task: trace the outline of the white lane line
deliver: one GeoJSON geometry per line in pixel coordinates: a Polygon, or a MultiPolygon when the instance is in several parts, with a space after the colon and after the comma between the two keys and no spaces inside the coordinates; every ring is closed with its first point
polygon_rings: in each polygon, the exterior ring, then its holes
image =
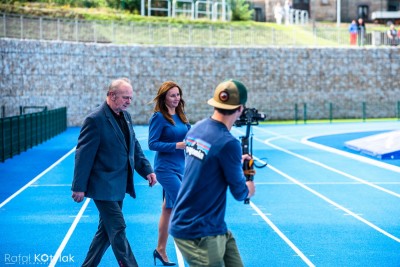
{"type": "Polygon", "coordinates": [[[34,184],[32,185],[30,186],[32,187],[71,187],[71,184],[34,184]]]}
{"type": "Polygon", "coordinates": [[[293,152],[279,146],[275,145],[269,142],[275,139],[279,139],[281,137],[275,137],[262,141],[264,140],[256,139],[257,141],[263,142],[269,146],[286,153],[306,161],[310,163],[314,164],[331,171],[339,174],[348,178],[359,182],[379,190],[394,196],[400,198],[400,194],[397,193],[379,186],[373,183],[369,182],[357,177],[329,166],[324,164],[320,162],[309,158],[293,152]]]}
{"type": "Polygon", "coordinates": [[[330,147],[319,144],[316,143],[308,140],[308,139],[313,138],[318,136],[313,136],[311,137],[306,137],[301,140],[301,143],[315,148],[333,153],[353,159],[358,161],[372,165],[389,170],[400,173],[400,167],[383,162],[379,161],[359,155],[340,150],[330,147]]]}
{"type": "MultiPolygon", "coordinates": [[[[351,182],[352,181],[346,182],[336,182],[332,181],[334,182],[304,182],[304,184],[311,185],[359,185],[364,183],[356,182],[357,181],[351,182]]],[[[257,182],[257,185],[293,185],[293,183],[289,182],[257,182]]],[[[374,184],[394,185],[400,185],[400,181],[398,182],[375,182],[374,184]]]]}
{"type": "Polygon", "coordinates": [[[14,198],[17,196],[27,188],[43,176],[60,163],[72,153],[74,152],[76,148],[74,148],[72,149],[62,157],[41,173],[13,194],[5,200],[0,204],[0,208],[1,208],[14,198]]]}
{"type": "Polygon", "coordinates": [[[87,198],[81,208],[79,212],[73,222],[67,233],[59,247],[53,257],[49,265],[49,267],[54,267],[57,262],[70,238],[74,231],[78,223],[81,218],[91,199],[89,198],[87,198]]]}
{"type": "MultiPolygon", "coordinates": [[[[353,212],[333,201],[327,197],[314,190],[285,173],[274,167],[270,165],[267,165],[267,167],[291,181],[306,190],[322,199],[332,205],[350,215],[379,232],[388,237],[400,243],[400,238],[397,237],[391,234],[380,228],[374,224],[365,219],[361,217],[357,214],[353,212]]],[[[253,156],[253,158],[260,162],[262,164],[266,163],[265,162],[253,156]]]]}
{"type": "MultiPolygon", "coordinates": [[[[350,158],[372,165],[376,166],[396,172],[400,172],[400,167],[383,162],[369,158],[333,148],[316,143],[308,140],[309,139],[317,137],[331,135],[349,133],[355,133],[364,132],[367,130],[356,130],[352,129],[350,130],[334,131],[320,135],[307,136],[302,138],[301,141],[299,141],[286,135],[284,135],[268,130],[266,130],[262,127],[255,127],[259,131],[270,134],[274,136],[293,141],[293,142],[300,143],[322,150],[323,150],[343,156],[350,158]]],[[[371,128],[369,131],[373,130],[371,128]]]]}
{"type": "Polygon", "coordinates": [[[315,266],[296,246],[287,238],[271,220],[257,207],[254,203],[250,201],[250,205],[265,222],[282,238],[296,253],[296,256],[298,256],[309,266],[315,266]]]}
{"type": "Polygon", "coordinates": [[[178,266],[181,267],[185,267],[185,265],[183,257],[180,251],[175,242],[174,243],[174,244],[176,252],[178,262],[178,266]]]}
{"type": "MultiPolygon", "coordinates": [[[[32,185],[30,186],[32,187],[71,187],[71,184],[34,184],[32,185]]],[[[139,184],[135,184],[135,188],[137,186],[143,186],[147,187],[149,186],[148,183],[143,183],[139,184]]],[[[157,184],[152,187],[157,186],[161,186],[158,184],[157,184]]]]}
{"type": "MultiPolygon", "coordinates": [[[[266,215],[272,215],[268,213],[264,214],[253,202],[250,202],[250,206],[258,213],[254,215],[259,215],[286,243],[296,252],[296,256],[297,256],[301,257],[306,264],[311,267],[315,266],[298,248],[285,236],[273,222],[266,217],[266,215]]],[[[179,267],[185,267],[185,265],[183,257],[180,251],[175,242],[174,243],[179,267]]]]}

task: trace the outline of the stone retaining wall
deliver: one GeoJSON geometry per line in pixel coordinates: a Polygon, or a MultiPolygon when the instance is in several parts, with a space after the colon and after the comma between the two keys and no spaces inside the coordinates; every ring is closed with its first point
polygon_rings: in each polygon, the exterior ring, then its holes
{"type": "Polygon", "coordinates": [[[189,118],[193,122],[210,115],[213,109],[205,103],[211,97],[216,84],[228,78],[234,78],[242,81],[250,89],[248,105],[266,113],[269,119],[293,119],[295,103],[299,103],[299,113],[303,114],[303,103],[307,103],[309,119],[327,117],[327,105],[332,102],[336,117],[357,117],[360,113],[357,107],[365,100],[379,106],[370,111],[369,117],[394,117],[395,107],[383,108],[378,104],[393,103],[400,100],[400,53],[398,48],[297,48],[256,47],[251,48],[130,46],[103,44],[24,40],[0,39],[0,85],[1,95],[0,106],[6,106],[6,116],[18,114],[18,106],[46,106],[50,109],[64,106],[68,108],[68,126],[76,126],[81,124],[85,116],[96,106],[105,100],[106,88],[111,80],[118,77],[128,77],[133,82],[134,98],[130,109],[136,124],[147,124],[153,107],[150,103],[163,81],[174,80],[182,87],[189,118]]]}

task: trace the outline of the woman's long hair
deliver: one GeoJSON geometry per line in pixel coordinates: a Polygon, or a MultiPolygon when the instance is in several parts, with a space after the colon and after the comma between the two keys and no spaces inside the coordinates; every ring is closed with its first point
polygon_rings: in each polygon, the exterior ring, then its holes
{"type": "Polygon", "coordinates": [[[165,81],[160,87],[158,91],[157,95],[153,100],[154,104],[155,102],[154,112],[161,112],[166,120],[170,122],[171,124],[175,125],[175,122],[173,120],[171,115],[169,114],[168,109],[166,105],[166,96],[168,91],[174,87],[178,87],[180,96],[180,101],[178,105],[175,110],[176,114],[179,116],[180,120],[184,123],[188,123],[188,120],[184,112],[185,101],[183,100],[182,91],[181,89],[175,82],[171,81],[165,81]]]}

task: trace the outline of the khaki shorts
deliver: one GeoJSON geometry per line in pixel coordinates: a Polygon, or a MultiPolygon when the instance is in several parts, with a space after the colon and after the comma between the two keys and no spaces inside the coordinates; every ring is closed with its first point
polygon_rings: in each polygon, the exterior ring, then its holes
{"type": "Polygon", "coordinates": [[[194,239],[184,239],[174,238],[176,244],[183,256],[185,260],[189,265],[191,267],[205,266],[214,267],[242,267],[243,265],[235,240],[231,232],[229,230],[225,235],[210,236],[194,239]]]}

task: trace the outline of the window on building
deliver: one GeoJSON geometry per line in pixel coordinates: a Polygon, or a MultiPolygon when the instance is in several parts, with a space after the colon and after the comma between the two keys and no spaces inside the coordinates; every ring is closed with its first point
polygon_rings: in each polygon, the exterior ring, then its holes
{"type": "Polygon", "coordinates": [[[293,3],[294,4],[309,4],[309,0],[296,0],[292,1],[293,3]]]}
{"type": "Polygon", "coordinates": [[[369,13],[369,6],[367,5],[359,5],[357,10],[357,14],[358,18],[361,18],[365,20],[368,19],[369,13]]]}
{"type": "Polygon", "coordinates": [[[396,11],[400,10],[400,4],[398,0],[389,0],[388,3],[388,11],[396,11]]]}
{"type": "Polygon", "coordinates": [[[309,12],[310,8],[310,5],[309,0],[296,0],[291,2],[293,3],[293,8],[296,9],[305,10],[309,12]]]}
{"type": "Polygon", "coordinates": [[[258,7],[254,8],[254,20],[257,21],[263,21],[262,10],[262,9],[258,7]]]}

